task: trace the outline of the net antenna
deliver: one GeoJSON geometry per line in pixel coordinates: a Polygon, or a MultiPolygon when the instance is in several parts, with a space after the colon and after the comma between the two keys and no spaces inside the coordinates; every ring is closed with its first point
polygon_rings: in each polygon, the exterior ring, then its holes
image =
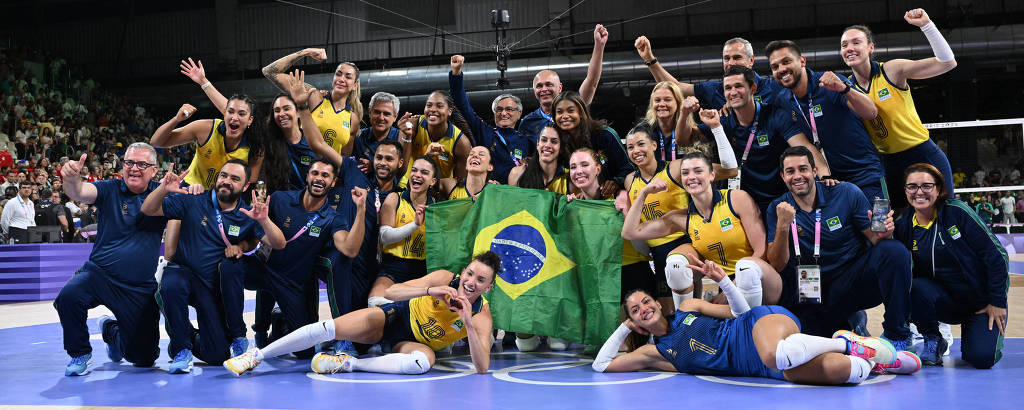
{"type": "Polygon", "coordinates": [[[503,90],[510,86],[510,82],[506,76],[506,71],[508,67],[508,58],[511,51],[511,47],[507,40],[507,30],[510,24],[510,18],[508,10],[500,9],[495,9],[491,11],[491,24],[495,31],[495,43],[494,47],[496,62],[496,67],[499,72],[499,77],[495,85],[503,90]]]}

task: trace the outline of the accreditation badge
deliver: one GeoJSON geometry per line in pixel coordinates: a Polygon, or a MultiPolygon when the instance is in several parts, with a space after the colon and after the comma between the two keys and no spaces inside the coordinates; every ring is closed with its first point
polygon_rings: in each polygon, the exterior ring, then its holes
{"type": "Polygon", "coordinates": [[[741,185],[740,183],[741,175],[741,170],[737,168],[737,175],[728,179],[728,189],[733,190],[739,190],[741,185]]]}
{"type": "Polygon", "coordinates": [[[797,274],[799,294],[799,303],[804,304],[819,304],[822,302],[821,293],[820,265],[799,265],[797,268],[797,274]]]}

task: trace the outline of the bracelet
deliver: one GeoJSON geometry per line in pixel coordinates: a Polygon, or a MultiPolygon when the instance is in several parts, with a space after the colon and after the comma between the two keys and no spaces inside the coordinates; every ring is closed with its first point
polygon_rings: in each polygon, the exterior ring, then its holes
{"type": "Polygon", "coordinates": [[[308,103],[300,106],[296,106],[296,109],[299,110],[309,110],[310,107],[308,103]]]}
{"type": "Polygon", "coordinates": [[[845,89],[839,92],[839,94],[844,95],[846,95],[851,89],[852,88],[850,84],[849,83],[845,83],[845,89]]]}
{"type": "Polygon", "coordinates": [[[204,90],[212,86],[212,83],[209,81],[204,82],[206,83],[201,84],[201,89],[204,90]]]}
{"type": "Polygon", "coordinates": [[[430,287],[427,287],[426,290],[426,296],[430,296],[429,291],[430,287]]]}
{"type": "Polygon", "coordinates": [[[654,64],[658,63],[658,59],[656,58],[653,59],[649,61],[645,61],[644,63],[648,66],[652,66],[654,64]]]}

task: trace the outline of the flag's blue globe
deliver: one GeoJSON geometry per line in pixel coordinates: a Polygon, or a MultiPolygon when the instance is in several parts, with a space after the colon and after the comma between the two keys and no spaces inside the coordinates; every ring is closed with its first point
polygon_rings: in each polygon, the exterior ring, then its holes
{"type": "Polygon", "coordinates": [[[507,226],[500,230],[491,243],[490,249],[501,256],[503,272],[499,276],[510,284],[521,284],[536,276],[543,266],[546,258],[546,250],[544,238],[537,229],[528,225],[517,224],[507,226]]]}

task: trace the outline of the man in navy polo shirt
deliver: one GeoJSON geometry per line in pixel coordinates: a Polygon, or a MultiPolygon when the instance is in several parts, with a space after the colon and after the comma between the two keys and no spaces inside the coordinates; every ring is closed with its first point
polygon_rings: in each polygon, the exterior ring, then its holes
{"type": "MultiPolygon", "coordinates": [[[[542,70],[535,75],[532,83],[534,96],[540,104],[539,108],[523,117],[518,129],[520,135],[528,139],[535,145],[542,130],[546,123],[552,122],[553,102],[556,96],[562,93],[563,85],[558,74],[551,70],[542,70]]],[[[587,74],[578,91],[584,102],[588,105],[592,103],[601,75],[604,49],[609,35],[608,31],[604,26],[597,24],[594,31],[594,45],[591,58],[588,64],[587,74]]]]}
{"type": "MultiPolygon", "coordinates": [[[[634,45],[640,56],[648,67],[656,81],[670,81],[679,85],[684,96],[694,95],[705,108],[716,109],[722,108],[727,103],[722,81],[707,81],[692,84],[678,81],[658,62],[653,53],[650,42],[645,36],[637,37],[634,45]]],[[[728,71],[730,67],[739,66],[753,69],[755,60],[751,43],[745,39],[738,37],[729,40],[724,43],[722,54],[723,62],[723,71],[728,71]]],[[[776,88],[778,84],[770,77],[761,77],[754,72],[754,81],[756,88],[753,92],[753,100],[761,103],[769,102],[777,92],[776,88]]]]}
{"type": "Polygon", "coordinates": [[[494,168],[489,178],[506,185],[510,170],[530,155],[535,148],[534,142],[520,134],[514,127],[522,115],[522,101],[512,94],[502,94],[493,99],[492,106],[495,126],[487,124],[473,111],[464,87],[462,69],[465,59],[460,55],[451,56],[451,70],[449,77],[450,93],[454,100],[456,106],[464,116],[471,129],[476,145],[485,147],[490,151],[494,168]]]}
{"type": "Polygon", "coordinates": [[[166,218],[145,216],[140,210],[143,200],[158,186],[152,179],[157,171],[155,149],[148,144],[139,142],[129,146],[124,155],[122,178],[88,183],[83,182],[81,172],[86,160],[85,154],[77,161],[68,161],[61,170],[65,193],[75,201],[93,204],[99,217],[96,239],[89,258],[61,290],[54,302],[63,331],[65,349],[72,358],[66,369],[67,377],[85,374],[92,356],[87,321],[87,310],[103,304],[114,313],[114,318],[106,316],[100,318],[99,323],[109,358],[115,362],[125,359],[139,367],[151,367],[159,355],[159,310],[153,295],[157,286],[154,275],[166,218]]]}
{"type": "Polygon", "coordinates": [[[816,170],[812,156],[805,147],[790,147],[779,158],[783,179],[789,191],[772,203],[768,210],[767,225],[768,246],[767,257],[772,266],[783,274],[783,295],[780,304],[791,308],[801,320],[802,332],[827,337],[837,330],[847,328],[849,314],[883,304],[885,309],[882,335],[891,341],[897,350],[907,350],[910,335],[907,323],[910,311],[911,257],[906,248],[890,238],[894,228],[891,211],[885,222],[886,232],[871,232],[870,227],[870,204],[862,192],[849,182],[830,186],[815,181],[816,170]],[[803,276],[807,266],[820,266],[820,297],[817,302],[799,303],[797,287],[802,294],[804,284],[793,269],[797,264],[803,276]],[[792,224],[794,220],[799,239],[799,252],[791,250],[792,224]],[[820,252],[815,252],[816,233],[820,232],[820,252]]]}
{"type": "MultiPolygon", "coordinates": [[[[266,203],[253,192],[253,206],[248,210],[240,197],[250,181],[250,169],[244,161],[231,159],[222,166],[217,176],[215,191],[190,196],[179,184],[188,171],[179,176],[173,172],[173,164],[158,187],[143,201],[142,212],[152,216],[164,216],[182,221],[176,258],[164,268],[157,292],[157,299],[161,306],[170,338],[168,353],[174,359],[169,368],[169,373],[189,373],[193,355],[208,363],[220,363],[228,358],[230,341],[226,327],[221,294],[219,265],[227,258],[240,258],[244,251],[253,249],[260,238],[275,250],[285,248],[285,237],[268,217],[266,203]],[[196,330],[190,322],[188,309],[190,305],[195,308],[200,329],[196,330]],[[183,194],[167,196],[169,192],[183,194]]],[[[238,346],[243,352],[247,346],[238,346]]]]}
{"type": "MultiPolygon", "coordinates": [[[[281,228],[287,243],[284,249],[269,252],[269,258],[264,259],[262,249],[253,254],[237,259],[229,259],[221,263],[220,267],[227,323],[231,337],[245,337],[245,325],[242,320],[243,306],[243,288],[269,291],[280,307],[286,326],[285,333],[315,321],[315,317],[310,316],[307,308],[306,289],[314,278],[312,268],[320,249],[326,246],[333,246],[348,257],[356,257],[363,240],[366,189],[352,188],[351,199],[358,207],[350,229],[349,221],[328,205],[326,196],[336,177],[337,164],[321,157],[312,163],[306,177],[306,186],[304,190],[274,192],[269,200],[269,219],[281,228]]],[[[313,357],[311,349],[302,356],[313,357]]]]}
{"type": "MultiPolygon", "coordinates": [[[[764,216],[768,205],[785,192],[786,188],[780,176],[777,159],[785,149],[791,146],[806,146],[814,156],[817,163],[821,163],[821,155],[803,132],[797,113],[787,107],[758,102],[754,97],[757,90],[754,71],[742,65],[734,65],[727,69],[721,83],[733,114],[721,118],[701,116],[705,123],[695,126],[706,140],[715,140],[712,130],[720,124],[740,162],[740,188],[751,195],[764,216]]],[[[823,173],[828,173],[828,166],[823,166],[823,173]]],[[[734,183],[729,187],[735,189],[734,183]]]]}
{"type": "Polygon", "coordinates": [[[769,42],[766,49],[774,79],[782,86],[773,100],[777,104],[786,104],[794,110],[802,121],[805,131],[818,146],[818,142],[832,173],[819,176],[824,180],[832,178],[852,183],[859,187],[869,199],[886,197],[882,187],[883,168],[877,152],[861,120],[877,117],[877,108],[867,95],[856,92],[850,93],[851,87],[848,79],[841,78],[830,72],[816,73],[806,67],[806,60],[795,43],[787,39],[769,42]]]}
{"type": "Polygon", "coordinates": [[[370,98],[369,110],[370,126],[361,130],[355,139],[352,154],[358,161],[359,167],[368,178],[374,174],[371,165],[375,153],[380,143],[386,140],[398,141],[400,134],[399,130],[393,126],[400,106],[400,101],[395,95],[385,92],[377,92],[370,98]]]}

